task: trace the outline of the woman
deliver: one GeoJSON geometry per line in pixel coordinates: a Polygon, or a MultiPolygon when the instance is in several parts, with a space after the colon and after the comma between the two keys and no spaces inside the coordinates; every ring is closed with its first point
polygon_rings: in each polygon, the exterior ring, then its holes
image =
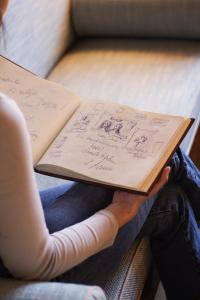
{"type": "MultiPolygon", "coordinates": [[[[0,217],[0,252],[4,264],[15,278],[30,279],[50,280],[65,272],[94,254],[112,245],[119,229],[133,219],[142,204],[146,201],[148,197],[119,192],[114,192],[104,189],[82,184],[70,184],[55,188],[41,193],[42,206],[37,190],[33,171],[31,147],[29,137],[24,118],[15,102],[4,95],[0,93],[0,138],[2,142],[0,148],[0,198],[1,202],[0,217]]],[[[110,249],[105,253],[117,261],[120,257],[131,245],[136,235],[134,231],[134,222],[128,224],[128,229],[123,229],[124,233],[120,238],[125,239],[115,255],[110,249]]],[[[163,172],[162,176],[151,192],[152,197],[164,184],[168,179],[169,168],[166,168],[163,172]]],[[[91,274],[91,268],[95,269],[93,263],[91,267],[87,267],[89,277],[94,278],[94,270],[91,274]]],[[[71,281],[78,280],[81,273],[79,269],[77,279],[73,275],[71,281]]],[[[69,280],[72,272],[64,276],[69,280]]],[[[106,267],[109,271],[111,267],[108,262],[106,267]]],[[[104,271],[101,280],[105,280],[104,274],[108,273],[104,271]]],[[[85,269],[82,276],[87,274],[85,269]]],[[[106,258],[101,258],[100,261],[106,258]]]]}
{"type": "MultiPolygon", "coordinates": [[[[0,217],[0,254],[4,271],[6,267],[15,278],[28,279],[50,280],[55,278],[90,257],[113,244],[119,229],[136,215],[141,205],[146,201],[147,197],[137,197],[124,193],[114,192],[81,184],[72,184],[41,192],[41,202],[36,186],[32,165],[32,155],[29,137],[24,118],[14,101],[0,93],[0,138],[2,142],[0,148],[0,164],[1,168],[0,183],[0,198],[1,202],[0,217]]],[[[100,272],[98,281],[93,262],[91,266],[83,267],[84,271],[77,271],[73,270],[64,275],[68,281],[75,281],[90,282],[90,278],[103,286],[106,272],[105,268],[100,272]],[[88,278],[83,279],[83,275],[88,278]]],[[[109,271],[114,266],[122,254],[129,248],[137,233],[132,224],[132,229],[127,237],[127,243],[123,242],[123,246],[119,246],[117,250],[112,252],[108,251],[92,259],[97,262],[98,270],[108,255],[114,258],[109,269],[109,263],[105,264],[109,271]]],[[[169,168],[166,168],[161,178],[152,191],[151,195],[155,194],[167,180],[169,168]]],[[[3,16],[7,4],[6,0],[1,1],[0,16],[3,16]]]]}
{"type": "MultiPolygon", "coordinates": [[[[109,272],[115,268],[123,254],[130,248],[140,228],[134,221],[141,206],[154,197],[156,201],[143,228],[143,233],[150,235],[153,255],[157,263],[159,273],[169,299],[197,299],[200,295],[198,264],[199,254],[198,245],[200,245],[197,226],[191,204],[195,212],[195,216],[199,218],[200,173],[188,158],[179,150],[173,158],[170,167],[165,168],[160,179],[155,185],[148,197],[135,195],[122,192],[115,192],[82,184],[69,184],[38,193],[32,166],[32,155],[28,132],[23,115],[13,100],[9,99],[6,95],[0,94],[0,206],[0,255],[2,260],[0,276],[36,280],[54,280],[98,285],[104,287],[109,272]],[[170,169],[171,169],[170,181],[171,183],[162,188],[168,180],[170,169]]],[[[5,10],[7,1],[0,0],[0,16],[5,10]]]]}

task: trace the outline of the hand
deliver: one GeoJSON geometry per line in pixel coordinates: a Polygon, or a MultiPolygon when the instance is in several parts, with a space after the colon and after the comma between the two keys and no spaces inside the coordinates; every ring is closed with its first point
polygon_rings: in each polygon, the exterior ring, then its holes
{"type": "Polygon", "coordinates": [[[156,182],[148,195],[142,195],[134,194],[126,192],[116,191],[114,194],[112,202],[107,208],[110,211],[114,214],[119,224],[119,227],[121,227],[130,221],[137,213],[142,204],[150,198],[154,196],[165,184],[168,181],[169,175],[171,168],[169,167],[165,167],[158,181],[156,182]]]}

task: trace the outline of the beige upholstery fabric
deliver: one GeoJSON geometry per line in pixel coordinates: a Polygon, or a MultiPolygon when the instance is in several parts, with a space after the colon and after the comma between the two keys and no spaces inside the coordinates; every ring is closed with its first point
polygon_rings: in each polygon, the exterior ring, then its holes
{"type": "Polygon", "coordinates": [[[10,0],[4,20],[4,32],[0,31],[0,53],[35,73],[41,76],[45,76],[59,59],[60,59],[70,44],[73,36],[71,24],[71,0],[65,0],[52,1],[46,0],[38,1],[32,0],[10,0]]]}
{"type": "MultiPolygon", "coordinates": [[[[196,117],[199,110],[200,102],[199,94],[200,92],[200,43],[193,43],[166,41],[134,40],[117,39],[113,40],[93,39],[82,41],[72,48],[70,52],[65,56],[50,75],[50,79],[62,83],[85,99],[110,100],[123,103],[151,111],[177,114],[196,117]]],[[[189,150],[190,144],[186,144],[185,149],[189,150]]]]}
{"type": "Polygon", "coordinates": [[[73,21],[75,25],[75,30],[79,35],[86,36],[124,36],[135,37],[133,36],[164,37],[195,38],[200,38],[200,1],[196,0],[73,0],[73,21]]]}

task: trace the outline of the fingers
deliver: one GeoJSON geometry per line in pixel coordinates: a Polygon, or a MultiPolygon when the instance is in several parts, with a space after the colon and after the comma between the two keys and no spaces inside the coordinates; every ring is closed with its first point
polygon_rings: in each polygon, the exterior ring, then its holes
{"type": "Polygon", "coordinates": [[[168,181],[170,172],[171,171],[171,167],[169,166],[167,166],[167,168],[166,166],[162,172],[160,180],[159,179],[158,184],[160,184],[162,186],[168,181]]]}
{"type": "Polygon", "coordinates": [[[129,201],[134,203],[134,204],[138,203],[138,205],[140,205],[145,201],[149,199],[149,198],[153,196],[160,191],[161,188],[167,183],[171,169],[168,165],[167,167],[164,168],[160,177],[158,181],[156,182],[151,190],[147,196],[140,195],[134,194],[129,193],[120,191],[116,191],[114,194],[112,202],[114,203],[118,202],[122,202],[129,201]]]}
{"type": "Polygon", "coordinates": [[[153,187],[149,194],[150,197],[156,194],[167,182],[169,178],[170,170],[171,172],[171,167],[167,166],[167,168],[166,166],[162,172],[160,179],[158,181],[153,187]]]}

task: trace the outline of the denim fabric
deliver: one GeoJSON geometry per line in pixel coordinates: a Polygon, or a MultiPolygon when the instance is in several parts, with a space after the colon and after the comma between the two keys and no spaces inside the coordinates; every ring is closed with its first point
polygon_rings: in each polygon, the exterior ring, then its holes
{"type": "Polygon", "coordinates": [[[158,268],[159,274],[167,295],[167,299],[172,300],[195,300],[200,299],[200,237],[197,222],[200,218],[200,172],[189,158],[179,149],[170,162],[172,169],[169,184],[159,193],[152,209],[142,230],[142,234],[150,236],[151,247],[153,256],[158,268]]]}
{"type": "Polygon", "coordinates": [[[172,172],[170,182],[173,182],[179,185],[183,190],[186,194],[194,211],[197,220],[199,221],[200,219],[200,172],[189,157],[182,152],[181,149],[177,149],[179,150],[174,154],[172,161],[171,159],[172,172]]]}
{"type": "MultiPolygon", "coordinates": [[[[89,217],[97,211],[106,207],[112,201],[113,192],[107,189],[79,183],[73,183],[59,187],[60,192],[65,191],[59,197],[56,189],[53,193],[57,193],[57,198],[52,197],[52,188],[47,191],[43,191],[41,195],[47,227],[51,233],[57,231],[81,221],[89,217]]],[[[110,247],[91,257],[76,267],[55,279],[62,282],[79,283],[99,286],[104,287],[110,273],[114,272],[125,253],[129,250],[142,227],[155,199],[152,199],[143,205],[135,218],[120,230],[112,247],[110,247]]]]}
{"type": "MultiPolygon", "coordinates": [[[[196,220],[199,220],[200,186],[200,173],[189,158],[179,149],[170,162],[172,169],[169,182],[160,192],[156,197],[151,199],[144,204],[135,218],[130,222],[120,229],[113,246],[91,257],[81,264],[55,279],[55,281],[87,284],[104,287],[110,272],[113,272],[126,252],[131,246],[139,232],[150,237],[152,252],[158,268],[160,276],[166,291],[167,296],[169,300],[195,300],[200,298],[200,238],[196,220]],[[149,216],[144,224],[147,214],[149,216]]],[[[107,189],[76,183],[71,183],[65,185],[44,191],[40,192],[46,222],[50,232],[60,230],[65,227],[81,221],[108,205],[112,199],[113,192],[107,189]]]]}
{"type": "Polygon", "coordinates": [[[183,190],[177,185],[169,185],[162,190],[142,230],[143,234],[150,235],[150,239],[152,254],[157,266],[161,281],[162,281],[168,300],[195,300],[200,299],[200,238],[199,231],[194,214],[187,197],[183,190]]]}
{"type": "Polygon", "coordinates": [[[55,187],[54,185],[53,187],[46,189],[40,190],[40,196],[42,205],[44,210],[48,207],[49,208],[56,200],[57,202],[57,198],[61,197],[64,193],[68,191],[75,183],[73,182],[67,182],[66,184],[62,184],[55,187]]]}
{"type": "MultiPolygon", "coordinates": [[[[157,195],[155,204],[153,205],[155,199],[150,200],[147,207],[143,206],[135,219],[130,222],[120,230],[113,246],[95,255],[76,267],[62,275],[57,280],[66,282],[72,282],[88,284],[94,284],[104,287],[110,272],[114,270],[122,257],[131,246],[140,230],[149,211],[152,205],[153,206],[142,230],[142,233],[151,237],[152,250],[156,260],[163,284],[166,289],[169,299],[187,299],[196,299],[195,297],[200,295],[200,291],[198,287],[200,282],[200,277],[196,271],[199,267],[200,257],[199,253],[200,243],[198,229],[191,205],[198,212],[199,207],[200,187],[200,173],[189,158],[179,149],[172,159],[170,164],[172,169],[170,177],[169,184],[157,195]],[[192,285],[188,279],[188,273],[194,279],[192,285]],[[162,247],[169,250],[162,253],[162,247]],[[192,262],[197,261],[195,266],[192,262]],[[181,284],[184,283],[184,289],[181,284]],[[177,243],[180,238],[181,242],[177,243]]],[[[58,230],[64,226],[68,226],[87,217],[92,214],[97,210],[102,208],[109,204],[112,198],[112,191],[81,184],[73,184],[68,190],[48,207],[45,211],[46,220],[51,231],[58,230]],[[57,211],[58,222],[52,226],[52,220],[55,219],[55,211],[57,211]]],[[[196,212],[196,217],[200,215],[196,212]]]]}

